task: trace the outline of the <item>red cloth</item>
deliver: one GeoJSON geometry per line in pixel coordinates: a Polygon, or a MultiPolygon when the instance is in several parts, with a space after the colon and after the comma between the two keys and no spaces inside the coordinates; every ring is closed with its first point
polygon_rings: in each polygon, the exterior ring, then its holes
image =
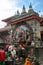
{"type": "Polygon", "coordinates": [[[9,45],[6,45],[6,48],[9,48],[9,45]]]}
{"type": "Polygon", "coordinates": [[[0,50],[0,61],[4,61],[5,59],[5,51],[4,50],[0,50]]]}

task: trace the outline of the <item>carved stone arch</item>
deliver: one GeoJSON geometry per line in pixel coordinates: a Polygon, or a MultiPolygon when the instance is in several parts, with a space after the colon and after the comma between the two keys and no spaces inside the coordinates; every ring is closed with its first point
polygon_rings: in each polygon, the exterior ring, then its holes
{"type": "Polygon", "coordinates": [[[33,31],[31,27],[28,23],[24,22],[19,22],[21,23],[17,23],[14,28],[12,34],[14,38],[15,30],[16,32],[17,28],[19,28],[20,26],[24,26],[29,29],[30,29],[31,39],[32,41],[33,37],[33,31]]]}
{"type": "Polygon", "coordinates": [[[33,32],[32,28],[31,27],[28,23],[24,22],[19,22],[21,23],[17,23],[14,28],[13,31],[14,32],[19,26],[24,25],[29,28],[30,28],[31,32],[33,32]]]}

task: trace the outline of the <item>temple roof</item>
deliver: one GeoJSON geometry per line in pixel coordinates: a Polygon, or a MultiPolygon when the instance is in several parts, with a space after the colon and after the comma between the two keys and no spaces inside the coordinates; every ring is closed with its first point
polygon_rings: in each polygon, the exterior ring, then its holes
{"type": "Polygon", "coordinates": [[[7,26],[4,28],[0,29],[0,34],[2,32],[9,31],[11,28],[11,26],[7,26]]]}
{"type": "Polygon", "coordinates": [[[24,5],[23,6],[22,10],[21,15],[26,13],[26,9],[24,5]]]}
{"type": "Polygon", "coordinates": [[[30,3],[28,12],[29,16],[30,14],[33,15],[39,16],[40,15],[36,12],[34,10],[31,3],[30,3]]]}
{"type": "Polygon", "coordinates": [[[32,6],[30,2],[29,8],[32,8],[32,6]]]}
{"type": "Polygon", "coordinates": [[[21,20],[28,17],[32,16],[36,16],[40,19],[43,20],[43,18],[39,17],[39,14],[33,10],[31,3],[30,4],[28,12],[26,12],[26,9],[24,5],[23,6],[21,14],[20,14],[18,10],[17,13],[17,14],[6,19],[2,20],[3,21],[9,23],[13,22],[14,21],[21,20]]]}

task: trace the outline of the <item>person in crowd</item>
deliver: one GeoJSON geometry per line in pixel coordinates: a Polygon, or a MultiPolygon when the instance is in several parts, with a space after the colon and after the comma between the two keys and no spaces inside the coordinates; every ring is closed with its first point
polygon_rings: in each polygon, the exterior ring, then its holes
{"type": "Polygon", "coordinates": [[[17,58],[18,58],[16,54],[14,54],[14,56],[12,58],[13,64],[11,65],[16,65],[17,63],[17,58]]]}
{"type": "Polygon", "coordinates": [[[16,56],[16,50],[14,49],[12,49],[11,54],[13,58],[14,56],[15,54],[16,56]]]}
{"type": "Polygon", "coordinates": [[[34,64],[36,65],[40,65],[40,63],[36,60],[34,60],[34,64]]]}
{"type": "Polygon", "coordinates": [[[9,56],[9,52],[7,51],[5,51],[6,59],[6,61],[9,56]]]}
{"type": "Polygon", "coordinates": [[[32,65],[32,64],[29,59],[30,58],[26,58],[24,65],[32,65]]]}
{"type": "Polygon", "coordinates": [[[35,44],[33,40],[31,43],[31,46],[34,46],[35,44]]]}
{"type": "Polygon", "coordinates": [[[1,65],[5,65],[5,52],[3,48],[1,46],[0,49],[0,63],[1,65]]]}
{"type": "Polygon", "coordinates": [[[34,59],[32,62],[32,65],[35,65],[34,59]]]}
{"type": "Polygon", "coordinates": [[[24,61],[22,57],[20,57],[19,64],[17,65],[23,65],[24,61]]]}
{"type": "Polygon", "coordinates": [[[5,65],[9,65],[11,63],[8,61],[12,60],[10,51],[9,54],[6,54],[6,61],[5,65]]]}
{"type": "Polygon", "coordinates": [[[14,50],[14,44],[10,44],[8,50],[8,51],[12,51],[13,48],[14,50]]]}
{"type": "Polygon", "coordinates": [[[15,65],[16,61],[15,56],[16,58],[16,49],[14,44],[13,43],[9,46],[8,50],[11,54],[11,58],[13,62],[13,65],[15,65]]]}
{"type": "Polygon", "coordinates": [[[20,57],[22,57],[22,45],[20,44],[18,49],[17,54],[20,60],[20,57]]]}
{"type": "Polygon", "coordinates": [[[13,47],[11,51],[12,61],[13,61],[13,65],[16,65],[16,56],[17,58],[16,53],[16,49],[13,43],[12,47],[13,47]]]}

